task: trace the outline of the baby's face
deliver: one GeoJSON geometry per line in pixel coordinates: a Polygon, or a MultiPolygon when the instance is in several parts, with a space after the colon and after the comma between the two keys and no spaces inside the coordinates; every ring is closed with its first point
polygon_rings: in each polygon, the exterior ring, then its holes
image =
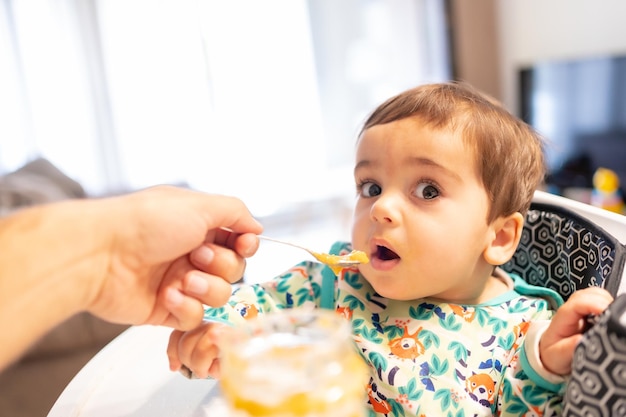
{"type": "Polygon", "coordinates": [[[477,298],[485,275],[489,275],[492,268],[483,258],[483,252],[493,238],[493,231],[487,223],[488,198],[475,166],[473,151],[466,146],[458,133],[426,127],[419,119],[409,118],[367,129],[359,141],[356,154],[355,179],[358,191],[352,235],[353,248],[366,252],[372,261],[358,268],[379,294],[388,298],[402,300],[430,297],[451,301],[471,303],[477,298]]]}

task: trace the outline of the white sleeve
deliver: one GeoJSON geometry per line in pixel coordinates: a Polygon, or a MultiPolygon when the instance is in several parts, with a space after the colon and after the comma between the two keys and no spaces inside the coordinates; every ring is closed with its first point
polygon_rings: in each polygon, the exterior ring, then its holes
{"type": "Polygon", "coordinates": [[[565,381],[565,377],[554,373],[545,368],[540,357],[539,342],[545,331],[550,324],[550,320],[539,320],[531,322],[524,343],[524,348],[526,352],[526,356],[529,363],[535,372],[547,381],[554,384],[560,384],[565,381]]]}

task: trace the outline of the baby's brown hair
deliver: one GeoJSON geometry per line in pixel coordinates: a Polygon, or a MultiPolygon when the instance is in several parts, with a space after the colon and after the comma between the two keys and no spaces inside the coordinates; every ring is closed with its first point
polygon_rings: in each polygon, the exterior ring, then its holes
{"type": "Polygon", "coordinates": [[[527,124],[507,111],[501,104],[491,97],[480,92],[466,83],[458,82],[448,82],[422,85],[403,92],[387,100],[374,110],[365,122],[359,135],[359,138],[367,128],[411,117],[417,118],[433,128],[446,129],[460,133],[468,146],[473,150],[477,169],[490,201],[490,208],[487,218],[488,223],[501,216],[506,216],[516,212],[525,214],[530,205],[534,192],[543,180],[546,172],[543,139],[527,124]]]}

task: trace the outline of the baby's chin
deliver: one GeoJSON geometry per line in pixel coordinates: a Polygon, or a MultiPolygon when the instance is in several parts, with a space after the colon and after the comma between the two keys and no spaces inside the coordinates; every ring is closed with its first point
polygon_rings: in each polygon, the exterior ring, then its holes
{"type": "MultiPolygon", "coordinates": [[[[370,284],[377,295],[383,298],[398,301],[410,301],[427,297],[427,294],[420,294],[404,285],[397,286],[389,285],[389,280],[382,277],[368,276],[367,272],[364,272],[362,267],[361,273],[366,281],[370,284]]],[[[378,275],[377,273],[372,275],[378,275]]]]}

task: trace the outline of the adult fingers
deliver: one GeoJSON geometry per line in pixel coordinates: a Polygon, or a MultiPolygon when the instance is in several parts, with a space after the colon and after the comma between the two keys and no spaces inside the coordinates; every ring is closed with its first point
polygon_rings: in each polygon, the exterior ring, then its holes
{"type": "Polygon", "coordinates": [[[194,202],[199,210],[205,213],[207,224],[207,230],[216,228],[225,227],[237,233],[249,233],[258,234],[262,232],[263,228],[261,224],[255,219],[252,216],[245,204],[238,198],[228,196],[197,193],[197,198],[194,202]]]}
{"type": "Polygon", "coordinates": [[[221,277],[195,270],[188,273],[183,280],[183,291],[190,296],[194,297],[202,303],[214,307],[219,307],[225,304],[228,300],[231,294],[232,290],[231,284],[221,277]]]}
{"type": "Polygon", "coordinates": [[[245,258],[253,256],[257,251],[259,247],[259,239],[257,235],[250,233],[239,235],[235,243],[235,251],[245,258]]]}
{"type": "Polygon", "coordinates": [[[201,324],[204,313],[204,308],[201,301],[182,292],[178,289],[174,287],[165,288],[162,302],[167,312],[166,318],[157,324],[174,328],[180,330],[190,330],[201,324]]]}
{"type": "MultiPolygon", "coordinates": [[[[215,307],[221,306],[226,303],[232,292],[231,284],[224,279],[241,273],[243,266],[237,266],[237,261],[232,259],[230,267],[222,267],[226,277],[218,276],[196,269],[187,256],[179,259],[170,265],[161,284],[157,298],[157,303],[153,309],[147,322],[171,327],[182,330],[190,329],[200,324],[204,313],[204,305],[209,305],[215,307]]],[[[232,257],[236,258],[232,251],[227,251],[232,257]]]]}
{"type": "Polygon", "coordinates": [[[208,243],[205,244],[191,252],[189,258],[191,263],[197,268],[209,274],[221,277],[229,282],[237,282],[243,275],[246,264],[245,259],[240,256],[232,250],[219,245],[208,243]]]}
{"type": "Polygon", "coordinates": [[[257,235],[253,233],[247,233],[239,234],[222,228],[218,230],[217,229],[212,241],[210,238],[206,241],[209,243],[213,242],[226,247],[231,248],[242,257],[248,258],[254,255],[258,249],[259,245],[259,239],[257,235]]]}

